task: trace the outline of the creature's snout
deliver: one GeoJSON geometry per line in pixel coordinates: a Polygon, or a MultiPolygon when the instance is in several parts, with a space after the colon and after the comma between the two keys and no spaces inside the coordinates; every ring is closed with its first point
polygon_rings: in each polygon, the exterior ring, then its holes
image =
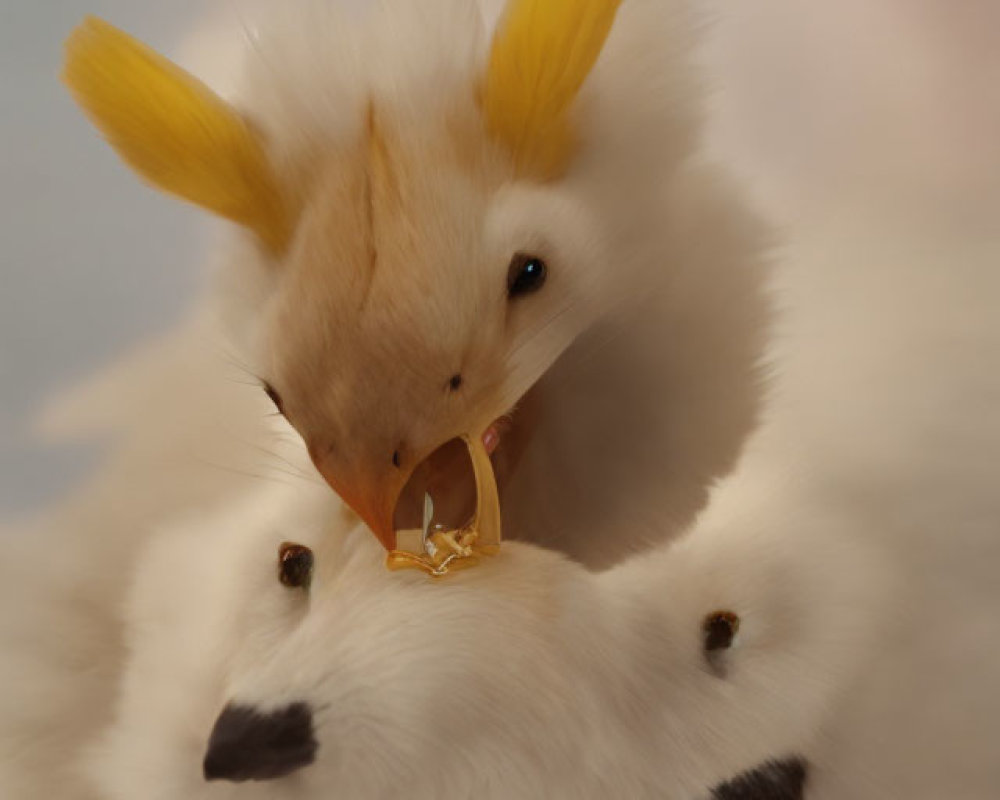
{"type": "Polygon", "coordinates": [[[212,731],[203,765],[205,780],[227,780],[237,782],[252,780],[268,780],[285,776],[313,762],[317,748],[313,730],[312,712],[306,703],[295,703],[281,709],[265,713],[248,706],[230,705],[223,710],[212,731]]]}

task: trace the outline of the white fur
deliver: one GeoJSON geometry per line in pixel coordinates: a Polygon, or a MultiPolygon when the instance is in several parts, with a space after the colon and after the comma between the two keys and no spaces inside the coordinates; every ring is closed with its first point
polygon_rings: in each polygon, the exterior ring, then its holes
{"type": "MultiPolygon", "coordinates": [[[[1000,784],[990,752],[1000,721],[989,679],[997,662],[987,605],[999,515],[993,477],[1000,450],[996,254],[976,225],[910,211],[889,214],[852,195],[795,231],[768,284],[782,313],[766,354],[775,378],[761,427],[688,535],[595,573],[546,549],[511,541],[494,561],[435,585],[418,574],[387,574],[371,537],[343,519],[328,491],[281,472],[301,469],[301,450],[293,441],[274,458],[252,451],[265,436],[259,390],[221,381],[215,327],[200,322],[93,391],[84,423],[118,430],[111,466],[63,507],[24,531],[0,567],[16,613],[3,615],[0,675],[6,688],[0,720],[0,796],[13,798],[390,797],[700,797],[713,784],[770,757],[802,752],[815,764],[809,798],[986,798],[1000,784]],[[286,779],[259,785],[204,784],[199,771],[209,730],[222,705],[233,699],[266,708],[302,698],[318,707],[318,763],[286,779]],[[740,612],[744,625],[720,675],[708,668],[700,649],[700,618],[719,607],[740,612]],[[277,583],[276,545],[287,538],[313,546],[318,572],[310,598],[277,583]],[[944,646],[958,653],[952,663],[937,663],[944,646]],[[974,695],[980,708],[962,712],[961,699],[974,695]]],[[[563,403],[527,462],[542,475],[563,457],[584,470],[549,488],[556,511],[534,538],[573,552],[572,533],[600,545],[607,511],[632,539],[608,553],[574,552],[599,562],[619,560],[637,543],[673,534],[699,509],[712,476],[728,469],[754,416],[753,375],[737,374],[766,332],[756,226],[711,169],[693,165],[675,176],[670,166],[664,227],[670,291],[653,292],[645,315],[626,302],[619,318],[577,340],[583,357],[562,360],[547,374],[563,403]],[[640,420],[659,408],[676,423],[650,448],[640,420]],[[593,417],[628,399],[606,438],[593,417]],[[670,467],[650,470],[663,444],[670,443],[670,467]],[[593,431],[597,453],[581,451],[580,430],[593,431]],[[602,356],[598,381],[585,367],[594,352],[602,356]]]]}
{"type": "Polygon", "coordinates": [[[163,532],[142,557],[129,603],[130,658],[114,725],[98,746],[91,767],[106,797],[313,797],[333,791],[356,798],[395,796],[403,787],[409,797],[689,797],[774,755],[807,750],[830,703],[839,697],[864,639],[868,609],[882,601],[869,555],[836,540],[837,529],[802,535],[809,547],[789,548],[774,533],[735,527],[687,540],[666,551],[596,575],[545,550],[515,543],[477,570],[434,584],[420,573],[394,574],[381,568],[382,553],[365,529],[341,530],[326,523],[336,512],[326,493],[280,488],[210,518],[163,532]],[[207,731],[226,700],[267,710],[302,700],[313,705],[320,750],[315,764],[282,782],[239,789],[204,782],[200,769],[207,731]],[[719,608],[739,608],[744,622],[722,677],[709,668],[701,649],[700,620],[719,608]],[[282,586],[276,579],[277,545],[289,536],[314,548],[318,570],[310,595],[282,586]]]}

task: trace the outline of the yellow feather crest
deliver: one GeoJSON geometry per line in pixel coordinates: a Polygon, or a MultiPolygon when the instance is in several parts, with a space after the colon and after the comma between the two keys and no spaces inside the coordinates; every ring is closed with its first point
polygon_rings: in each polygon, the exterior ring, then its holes
{"type": "Polygon", "coordinates": [[[519,172],[541,178],[553,178],[564,169],[573,151],[574,139],[568,116],[570,106],[599,56],[612,25],[621,0],[511,0],[494,40],[482,92],[482,103],[488,129],[510,148],[515,158],[519,172]]]}
{"type": "Polygon", "coordinates": [[[273,251],[279,252],[287,241],[290,223],[274,173],[261,142],[240,114],[197,79],[126,33],[97,18],[88,16],[68,37],[63,78],[78,103],[126,163],[151,184],[254,230],[273,251]]]}

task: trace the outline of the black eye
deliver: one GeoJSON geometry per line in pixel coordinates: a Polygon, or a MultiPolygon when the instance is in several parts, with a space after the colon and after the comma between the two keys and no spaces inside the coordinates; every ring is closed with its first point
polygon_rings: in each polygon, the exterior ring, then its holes
{"type": "Polygon", "coordinates": [[[289,542],[283,542],[279,549],[279,579],[282,584],[291,588],[301,588],[308,589],[311,584],[314,560],[313,552],[307,547],[289,542]]]}
{"type": "Polygon", "coordinates": [[[508,291],[508,296],[512,298],[538,291],[545,282],[547,270],[545,262],[539,258],[521,253],[516,253],[512,259],[509,266],[507,283],[508,291]]]}
{"type": "Polygon", "coordinates": [[[263,382],[264,391],[275,406],[279,413],[284,413],[283,404],[280,396],[274,388],[268,382],[263,382]]]}

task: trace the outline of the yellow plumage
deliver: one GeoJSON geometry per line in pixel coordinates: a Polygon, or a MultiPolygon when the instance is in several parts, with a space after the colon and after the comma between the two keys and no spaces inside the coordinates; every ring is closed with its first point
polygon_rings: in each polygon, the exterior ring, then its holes
{"type": "Polygon", "coordinates": [[[254,230],[272,250],[280,250],[288,235],[288,223],[272,169],[259,139],[238,112],[192,76],[130,36],[100,19],[89,17],[74,30],[67,42],[63,78],[77,101],[123,159],[151,184],[254,230]]]}
{"type": "Polygon", "coordinates": [[[493,44],[482,93],[482,105],[489,130],[511,148],[521,173],[546,178],[559,174],[572,154],[574,139],[568,116],[570,105],[596,61],[612,25],[621,0],[511,0],[493,44]]]}

